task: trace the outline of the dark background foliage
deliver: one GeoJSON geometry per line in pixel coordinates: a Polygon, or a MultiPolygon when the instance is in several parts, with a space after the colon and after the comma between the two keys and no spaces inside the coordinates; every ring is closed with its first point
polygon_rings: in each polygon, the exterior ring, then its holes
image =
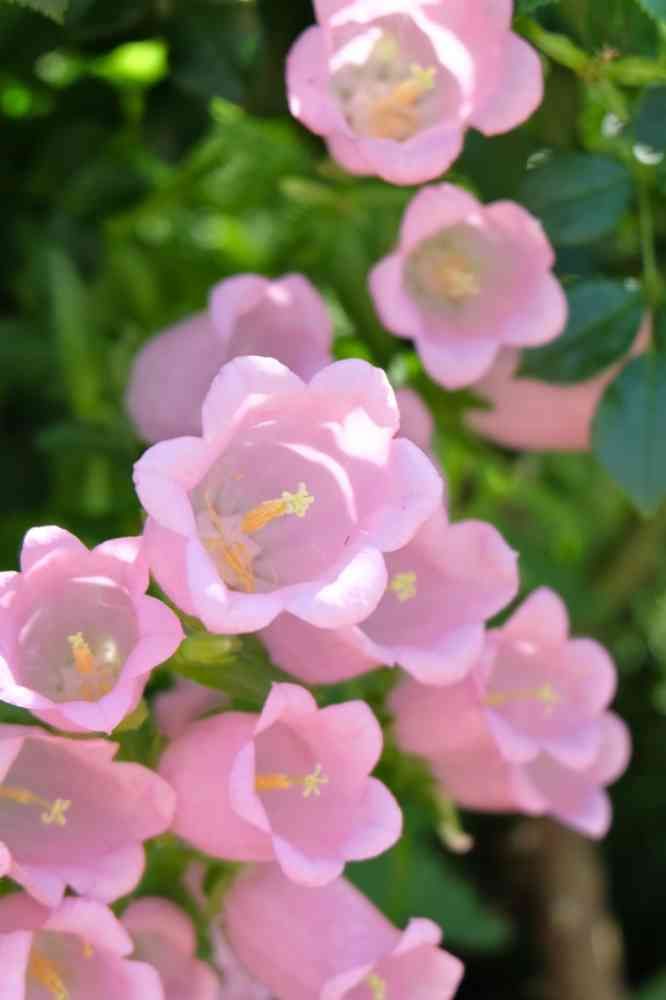
{"type": "MultiPolygon", "coordinates": [[[[470,394],[445,393],[428,380],[409,346],[381,329],[364,284],[370,265],[390,247],[411,191],[347,177],[327,159],[321,143],[288,118],[282,78],[288,46],[313,17],[308,0],[1,0],[0,5],[0,209],[4,249],[0,261],[0,567],[13,569],[22,533],[34,523],[61,523],[91,542],[139,530],[140,520],[129,473],[141,448],[123,412],[122,397],[132,356],[149,334],[203,306],[210,284],[233,273],[304,271],[324,292],[336,321],[336,354],[365,356],[387,368],[395,384],[410,383],[424,394],[436,417],[439,453],[450,485],[452,514],[491,519],[520,552],[524,591],[545,583],[565,595],[576,628],[608,643],[621,669],[619,708],[632,726],[637,747],[632,767],[615,791],[616,822],[601,850],[612,905],[625,941],[628,988],[644,1000],[666,998],[662,930],[666,877],[666,517],[660,505],[666,491],[666,325],[657,310],[655,348],[609,390],[596,423],[595,455],[521,455],[496,448],[466,432],[461,419],[470,394]]],[[[472,132],[449,177],[487,199],[519,199],[541,218],[557,250],[557,271],[567,288],[573,317],[563,339],[525,356],[524,371],[563,384],[588,377],[627,352],[647,303],[657,308],[661,299],[660,257],[666,241],[666,3],[662,0],[518,0],[516,26],[543,52],[548,84],[543,108],[522,129],[490,140],[472,132]]],[[[437,918],[469,966],[461,997],[538,998],[548,995],[540,937],[510,853],[517,829],[512,819],[465,817],[478,848],[462,859],[444,851],[435,834],[422,773],[388,753],[382,767],[406,806],[409,836],[386,857],[354,868],[353,877],[398,922],[413,913],[437,918]]],[[[145,888],[172,893],[183,860],[175,849],[154,853],[145,888]]],[[[126,737],[123,753],[145,757],[140,730],[126,737]]],[[[359,693],[372,701],[382,677],[364,682],[359,693]]]]}

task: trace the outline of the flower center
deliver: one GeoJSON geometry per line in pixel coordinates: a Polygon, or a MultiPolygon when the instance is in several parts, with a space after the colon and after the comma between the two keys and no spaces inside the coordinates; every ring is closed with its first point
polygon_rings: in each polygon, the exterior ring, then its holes
{"type": "Polygon", "coordinates": [[[561,696],[549,681],[540,686],[530,689],[518,689],[511,691],[488,692],[485,697],[484,703],[487,707],[498,708],[510,703],[530,701],[537,701],[543,704],[548,715],[552,714],[555,708],[562,700],[561,696]]]}
{"type": "Polygon", "coordinates": [[[30,953],[28,968],[28,977],[33,979],[51,995],[54,1000],[70,1000],[70,993],[61,977],[56,964],[37,949],[33,948],[30,953]]]}
{"type": "Polygon", "coordinates": [[[216,509],[208,492],[204,496],[206,512],[216,534],[205,539],[205,545],[215,560],[221,576],[229,585],[248,593],[254,593],[256,586],[253,562],[258,550],[256,546],[250,547],[248,542],[251,537],[275,520],[290,515],[303,519],[316,499],[310,493],[305,483],[301,482],[296,492],[283,491],[279,498],[264,501],[242,515],[239,526],[241,538],[232,540],[223,518],[216,509]]]}
{"type": "Polygon", "coordinates": [[[480,277],[467,256],[455,250],[434,247],[422,254],[419,269],[419,283],[427,294],[436,298],[445,298],[455,303],[464,302],[478,295],[481,290],[480,277]]]}
{"type": "Polygon", "coordinates": [[[416,580],[416,573],[412,571],[395,574],[389,584],[389,589],[396,597],[400,603],[404,603],[415,598],[417,593],[416,580]]]}
{"type": "Polygon", "coordinates": [[[0,785],[0,797],[25,806],[37,806],[43,810],[40,817],[41,821],[44,825],[53,825],[63,827],[68,823],[66,813],[72,805],[71,800],[57,798],[52,802],[24,788],[0,785]]]}
{"type": "Polygon", "coordinates": [[[113,689],[118,673],[118,664],[113,662],[115,658],[115,647],[109,650],[109,662],[105,662],[94,655],[82,631],[66,637],[71,649],[74,669],[77,675],[76,694],[82,699],[88,701],[97,701],[113,689]]]}
{"type": "Polygon", "coordinates": [[[307,799],[312,796],[317,797],[321,796],[321,786],[329,783],[329,779],[323,772],[321,764],[317,764],[311,773],[301,777],[295,777],[282,773],[273,773],[257,775],[255,779],[255,790],[260,791],[287,790],[299,786],[303,788],[303,797],[307,799]]]}
{"type": "Polygon", "coordinates": [[[401,142],[410,139],[427,124],[428,111],[423,102],[435,90],[437,73],[436,66],[425,67],[406,59],[396,38],[383,33],[376,41],[362,62],[347,63],[335,74],[335,88],[342,103],[347,120],[356,134],[374,138],[395,140],[401,142]]]}
{"type": "Polygon", "coordinates": [[[386,981],[380,977],[377,973],[371,973],[366,980],[372,995],[372,1000],[387,1000],[388,996],[388,993],[386,981]]]}

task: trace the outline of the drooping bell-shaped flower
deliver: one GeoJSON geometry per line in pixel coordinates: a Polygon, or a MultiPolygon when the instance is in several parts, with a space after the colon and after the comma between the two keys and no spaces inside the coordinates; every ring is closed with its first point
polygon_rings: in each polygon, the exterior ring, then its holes
{"type": "Polygon", "coordinates": [[[471,126],[490,135],[511,130],[531,115],[543,97],[542,69],[536,52],[511,31],[511,0],[489,3],[479,0],[452,3],[441,0],[315,0],[317,25],[305,31],[292,48],[286,68],[290,110],[303,124],[326,139],[331,155],[346,169],[355,174],[376,174],[394,184],[419,184],[440,176],[460,154],[466,130],[471,126]]]}
{"type": "Polygon", "coordinates": [[[551,272],[555,255],[539,223],[520,205],[505,200],[485,206],[467,192],[448,183],[422,189],[409,204],[403,220],[398,248],[374,267],[369,282],[377,310],[386,327],[399,336],[414,340],[424,365],[433,379],[451,390],[472,384],[488,372],[502,346],[535,346],[552,340],[564,330],[568,308],[562,288],[551,272]]]}
{"type": "Polygon", "coordinates": [[[442,930],[429,920],[413,919],[402,934],[355,888],[342,878],[320,888],[306,888],[289,881],[276,865],[262,865],[240,875],[225,898],[221,917],[223,928],[234,951],[246,967],[278,997],[294,1000],[391,1000],[452,1000],[464,971],[460,961],[439,947],[442,930]]]}
{"type": "Polygon", "coordinates": [[[21,572],[3,574],[0,583],[0,700],[27,708],[41,720],[59,728],[74,731],[112,731],[138,704],[152,669],[172,655],[184,637],[178,618],[165,604],[146,594],[149,578],[140,538],[113,539],[89,551],[75,536],[57,527],[31,528],[24,540],[21,556],[21,572]]]}
{"type": "Polygon", "coordinates": [[[385,374],[361,360],[337,362],[316,374],[308,385],[276,360],[250,356],[227,363],[216,378],[203,406],[203,438],[181,438],[153,446],[135,466],[135,484],[149,518],[144,535],[151,566],[161,586],[184,611],[199,616],[211,632],[231,634],[260,630],[284,610],[319,627],[331,628],[354,624],[366,617],[378,604],[388,579],[382,553],[396,551],[408,542],[441,501],[442,480],[430,461],[410,440],[394,438],[398,430],[398,408],[385,374]]]}
{"type": "Polygon", "coordinates": [[[135,763],[116,763],[112,760],[118,745],[104,740],[71,740],[53,736],[36,727],[0,725],[0,875],[10,876],[45,906],[58,906],[68,885],[79,893],[108,903],[131,891],[140,879],[144,864],[143,842],[168,830],[174,811],[174,793],[165,781],[149,769],[135,763]]]}
{"type": "Polygon", "coordinates": [[[409,751],[435,756],[442,750],[456,750],[475,746],[480,734],[488,730],[504,759],[518,764],[536,759],[544,751],[566,766],[583,769],[595,759],[602,741],[603,717],[616,689],[616,670],[604,647],[589,638],[569,638],[568,618],[564,604],[554,592],[542,587],[528,598],[502,628],[490,632],[475,666],[463,681],[442,691],[431,691],[407,682],[392,695],[400,740],[409,751]]]}
{"type": "Polygon", "coordinates": [[[176,791],[178,801],[173,830],[212,856],[235,860],[277,861],[289,877],[305,885],[319,885],[337,878],[347,861],[372,857],[388,849],[401,835],[401,812],[386,786],[369,775],[376,765],[382,749],[382,733],[377,721],[365,702],[349,702],[320,709],[306,690],[291,684],[275,684],[260,715],[230,711],[193,724],[165,752],[159,769],[176,791]]]}
{"type": "Polygon", "coordinates": [[[323,301],[313,285],[303,275],[291,274],[273,281],[254,274],[242,274],[223,280],[211,288],[207,310],[190,317],[150,339],[134,360],[126,395],[126,406],[140,436],[150,443],[181,436],[201,433],[201,406],[214,378],[223,364],[237,356],[254,355],[274,357],[306,380],[331,361],[332,324],[323,301]]]}
{"type": "Polygon", "coordinates": [[[288,615],[279,616],[261,635],[274,661],[287,671],[310,683],[331,683],[366,672],[381,664],[401,666],[424,684],[449,684],[463,678],[480,656],[484,640],[484,623],[513,599],[519,586],[515,555],[492,525],[476,520],[450,524],[442,507],[419,531],[407,545],[386,557],[389,584],[377,608],[359,625],[337,630],[316,629],[288,615]]]}
{"type": "Polygon", "coordinates": [[[110,910],[100,903],[88,899],[68,898],[52,911],[23,894],[14,894],[0,899],[0,962],[2,970],[1,1000],[153,1000],[166,1000],[157,970],[144,962],[129,959],[133,947],[131,939],[110,910]]]}
{"type": "Polygon", "coordinates": [[[196,938],[193,924],[184,912],[168,900],[157,897],[143,897],[132,902],[122,915],[122,924],[131,937],[134,948],[133,957],[152,966],[159,974],[166,1000],[220,1000],[220,981],[208,964],[196,958],[196,938]]]}

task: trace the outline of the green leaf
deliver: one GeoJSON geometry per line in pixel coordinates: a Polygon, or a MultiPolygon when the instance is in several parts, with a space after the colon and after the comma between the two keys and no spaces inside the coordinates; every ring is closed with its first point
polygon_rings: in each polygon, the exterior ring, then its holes
{"type": "Polygon", "coordinates": [[[628,169],[621,163],[607,156],[568,153],[554,156],[528,174],[521,188],[520,198],[529,209],[540,218],[551,240],[558,245],[582,244],[594,241],[613,229],[626,209],[632,193],[632,181],[628,169]]]}
{"type": "Polygon", "coordinates": [[[589,52],[598,52],[608,46],[623,55],[657,56],[660,43],[654,19],[659,16],[647,8],[663,6],[666,0],[605,0],[604,4],[596,0],[561,0],[559,9],[564,17],[573,27],[589,52]]]}
{"type": "Polygon", "coordinates": [[[666,1000],[666,972],[663,972],[653,979],[643,988],[636,995],[636,1000],[666,1000]]]}
{"type": "Polygon", "coordinates": [[[644,310],[641,292],[618,281],[598,279],[578,282],[568,290],[569,320],[563,334],[549,344],[523,352],[520,374],[555,383],[569,383],[584,380],[602,371],[627,353],[639,329],[644,310]]]}
{"type": "Polygon", "coordinates": [[[654,513],[666,495],[666,354],[645,354],[631,361],[606,390],[593,424],[593,447],[597,456],[609,472],[625,490],[644,514],[654,513]]]}
{"type": "Polygon", "coordinates": [[[644,12],[657,21],[666,21],[666,0],[637,0],[637,2],[644,12]]]}
{"type": "Polygon", "coordinates": [[[60,24],[64,23],[64,17],[68,8],[69,0],[5,0],[5,2],[14,3],[32,9],[45,16],[50,18],[60,24]]]}
{"type": "Polygon", "coordinates": [[[639,104],[633,125],[634,136],[638,142],[649,146],[656,150],[661,151],[666,150],[666,86],[647,88],[643,94],[639,104]]]}

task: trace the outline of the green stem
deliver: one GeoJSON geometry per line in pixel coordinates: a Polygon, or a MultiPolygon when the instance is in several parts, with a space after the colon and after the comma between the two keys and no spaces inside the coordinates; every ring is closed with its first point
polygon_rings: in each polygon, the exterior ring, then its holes
{"type": "Polygon", "coordinates": [[[531,18],[521,18],[517,25],[521,33],[541,51],[555,62],[572,70],[580,76],[586,75],[593,60],[590,56],[571,41],[567,36],[547,31],[535,20],[531,18]]]}

